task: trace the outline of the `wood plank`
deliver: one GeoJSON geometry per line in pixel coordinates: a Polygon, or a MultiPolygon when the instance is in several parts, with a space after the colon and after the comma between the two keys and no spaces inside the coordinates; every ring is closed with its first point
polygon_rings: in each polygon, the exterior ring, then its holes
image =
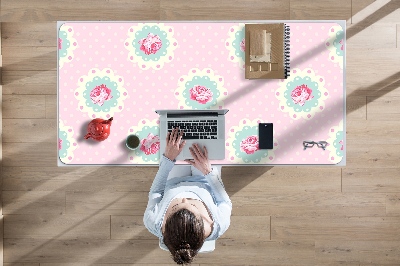
{"type": "Polygon", "coordinates": [[[6,118],[46,118],[45,107],[45,95],[3,95],[3,119],[6,118]]]}
{"type": "Polygon", "coordinates": [[[46,95],[45,98],[45,102],[46,106],[45,110],[47,119],[57,119],[57,106],[58,102],[57,95],[46,95]]]}
{"type": "Polygon", "coordinates": [[[270,235],[271,229],[270,216],[231,216],[231,222],[229,228],[225,233],[220,239],[233,239],[237,241],[241,239],[245,241],[249,239],[261,241],[266,241],[270,240],[270,235]]]}
{"type": "MultiPolygon", "coordinates": [[[[3,237],[4,233],[3,228],[4,226],[3,221],[2,200],[0,200],[0,265],[3,265],[3,257],[4,253],[3,246],[3,237]]],[[[2,104],[2,96],[3,92],[2,85],[2,49],[1,40],[2,36],[1,32],[1,21],[0,24],[0,101],[2,104]]],[[[1,163],[2,161],[2,141],[3,143],[2,137],[3,133],[2,114],[2,106],[0,109],[1,116],[0,127],[0,161],[1,163]]],[[[2,195],[2,164],[0,163],[0,198],[2,195]]],[[[1,0],[0,2],[0,11],[1,9],[1,0]]]]}
{"type": "Polygon", "coordinates": [[[107,215],[125,215],[129,213],[133,215],[143,215],[148,201],[148,192],[105,192],[107,191],[99,192],[74,192],[66,191],[66,211],[68,214],[97,213],[107,215]]]}
{"type": "Polygon", "coordinates": [[[350,20],[351,16],[351,1],[345,0],[324,0],[320,1],[298,0],[290,0],[290,19],[293,20],[332,20],[330,19],[339,20],[350,20]]]}
{"type": "Polygon", "coordinates": [[[3,69],[3,94],[7,95],[12,94],[33,94],[56,95],[57,91],[57,75],[56,71],[7,71],[3,69]]]}
{"type": "Polygon", "coordinates": [[[4,221],[4,238],[19,238],[24,239],[28,238],[41,239],[110,239],[110,216],[106,215],[73,215],[41,214],[26,214],[24,215],[6,215],[4,221]],[[95,230],[91,230],[91,228],[96,228],[95,230]]]}
{"type": "Polygon", "coordinates": [[[271,219],[271,239],[275,241],[286,240],[323,240],[327,239],[332,240],[347,240],[351,241],[358,240],[374,241],[385,240],[399,240],[400,230],[398,225],[400,222],[400,217],[321,217],[317,216],[313,217],[277,217],[273,216],[271,219]]]}
{"type": "MultiPolygon", "coordinates": [[[[57,31],[56,22],[58,19],[52,20],[54,21],[45,22],[25,23],[28,21],[21,20],[21,22],[2,22],[2,43],[3,47],[11,46],[15,47],[24,46],[41,46],[56,47],[56,41],[57,31]]],[[[18,1],[19,4],[26,1],[18,1]]],[[[5,6],[3,2],[1,7],[5,6]]],[[[2,13],[4,11],[2,7],[2,13]]],[[[24,12],[23,10],[20,11],[24,12]]]]}
{"type": "Polygon", "coordinates": [[[347,48],[346,77],[346,88],[348,96],[371,96],[380,97],[386,95],[389,97],[396,96],[400,96],[400,90],[398,90],[400,77],[400,72],[397,65],[400,60],[400,50],[396,48],[390,49],[379,49],[378,47],[374,49],[369,49],[353,48],[348,46],[347,48]],[[378,65],[382,67],[373,67],[378,65]]]}
{"type": "Polygon", "coordinates": [[[352,0],[353,10],[358,12],[353,12],[352,23],[360,25],[366,28],[371,25],[379,23],[395,23],[400,21],[398,20],[400,13],[400,9],[399,11],[400,4],[398,1],[384,0],[352,0]]]}
{"type": "Polygon", "coordinates": [[[73,0],[66,2],[58,0],[50,2],[46,0],[35,0],[35,6],[28,0],[22,0],[18,1],[8,0],[2,0],[2,9],[1,11],[2,21],[13,22],[28,22],[47,21],[80,20],[84,21],[113,20],[130,21],[134,20],[138,21],[145,20],[159,20],[159,13],[160,7],[159,0],[114,0],[104,1],[98,4],[94,4],[90,1],[85,1],[73,0]]]}
{"type": "Polygon", "coordinates": [[[400,260],[400,241],[351,241],[345,240],[341,241],[333,240],[317,240],[315,244],[317,248],[315,252],[317,260],[321,263],[334,263],[351,261],[369,265],[372,264],[384,265],[389,264],[397,264],[400,260]]]}
{"type": "Polygon", "coordinates": [[[355,35],[347,39],[346,43],[347,47],[351,47],[351,49],[359,48],[362,49],[372,49],[377,48],[381,49],[386,48],[396,48],[396,25],[392,23],[385,23],[379,22],[366,27],[356,24],[349,25],[348,30],[349,32],[355,35]]]}
{"type": "Polygon", "coordinates": [[[348,140],[347,143],[347,162],[346,167],[355,168],[390,168],[398,164],[400,157],[399,151],[400,145],[384,143],[380,144],[369,144],[361,143],[355,140],[348,140]]]}
{"type": "Polygon", "coordinates": [[[83,192],[88,191],[109,191],[124,192],[128,191],[143,192],[148,192],[158,169],[155,167],[136,167],[133,171],[131,167],[62,167],[56,168],[47,166],[39,167],[3,167],[3,191],[13,190],[24,191],[79,191],[83,192]]]}
{"type": "Polygon", "coordinates": [[[356,120],[366,120],[366,96],[350,96],[346,98],[346,112],[347,118],[349,121],[356,120]]]}
{"type": "Polygon", "coordinates": [[[399,48],[400,46],[400,24],[396,24],[396,48],[399,48]]]}
{"type": "Polygon", "coordinates": [[[372,120],[360,120],[348,119],[347,123],[346,128],[347,135],[346,136],[347,140],[352,142],[367,143],[377,145],[384,143],[400,144],[400,140],[398,137],[398,133],[400,130],[400,125],[399,121],[372,120]]]}
{"type": "Polygon", "coordinates": [[[36,167],[41,166],[57,165],[57,154],[56,137],[39,143],[3,143],[3,167],[8,166],[32,166],[36,167]]]}
{"type": "Polygon", "coordinates": [[[235,4],[228,0],[213,1],[203,0],[196,1],[174,0],[160,0],[160,20],[230,20],[234,21],[241,20],[259,20],[288,19],[290,18],[289,9],[290,1],[288,0],[277,1],[267,0],[262,1],[260,0],[236,1],[235,4]]]}
{"type": "Polygon", "coordinates": [[[169,253],[162,250],[158,247],[158,242],[155,238],[151,240],[144,240],[140,241],[134,240],[98,240],[84,239],[58,240],[36,239],[5,239],[5,247],[8,251],[4,259],[7,262],[25,262],[40,261],[40,263],[77,263],[81,262],[92,265],[99,263],[103,263],[107,264],[114,263],[127,263],[144,262],[159,263],[172,261],[169,253]]]}
{"type": "Polygon", "coordinates": [[[25,57],[12,55],[8,56],[4,56],[3,66],[4,70],[9,71],[55,71],[57,68],[57,51],[53,51],[43,55],[37,55],[25,57]]]}
{"type": "Polygon", "coordinates": [[[3,49],[4,51],[4,71],[30,71],[44,70],[48,71],[52,70],[56,70],[57,62],[57,48],[55,44],[51,46],[20,46],[22,45],[14,46],[7,46],[3,49]]]}
{"type": "Polygon", "coordinates": [[[386,212],[388,216],[400,216],[400,194],[398,193],[399,189],[396,194],[388,194],[386,200],[386,212]]]}
{"type": "MultiPolygon", "coordinates": [[[[5,257],[5,262],[11,262],[15,261],[24,262],[39,261],[42,263],[74,263],[81,261],[95,265],[99,263],[151,263],[160,264],[172,262],[169,251],[168,253],[158,248],[158,239],[146,240],[56,240],[48,242],[44,240],[30,239],[5,239],[5,247],[8,251],[5,257]],[[57,258],[53,254],[58,254],[57,258]]],[[[246,264],[250,261],[256,265],[263,265],[267,264],[272,265],[306,265],[315,264],[315,260],[314,241],[299,241],[295,242],[287,241],[280,242],[260,241],[237,241],[230,239],[219,239],[217,242],[216,251],[210,253],[197,255],[195,262],[199,264],[218,264],[239,265],[246,264]]]]}
{"type": "Polygon", "coordinates": [[[8,59],[11,63],[15,63],[19,61],[14,58],[15,57],[21,57],[25,58],[35,56],[43,56],[52,52],[57,52],[57,47],[55,43],[51,46],[9,46],[3,47],[2,51],[3,51],[4,55],[8,57],[8,59]]]}
{"type": "MultiPolygon", "coordinates": [[[[160,264],[150,263],[133,263],[135,264],[127,263],[106,263],[108,264],[100,263],[94,263],[96,264],[90,263],[83,263],[85,262],[79,263],[40,263],[40,266],[132,266],[136,265],[157,266],[163,265],[168,266],[176,266],[177,264],[175,263],[170,259],[173,263],[164,263],[160,264]]],[[[200,264],[192,263],[189,265],[194,266],[200,266],[200,264]]]]}
{"type": "Polygon", "coordinates": [[[240,192],[231,197],[233,206],[232,215],[237,216],[245,216],[249,215],[260,216],[299,216],[303,217],[312,216],[335,217],[360,216],[386,216],[386,194],[380,193],[326,193],[322,192],[298,193],[284,193],[280,192],[256,193],[240,192]]]}
{"type": "Polygon", "coordinates": [[[65,211],[65,193],[56,191],[52,192],[32,191],[27,192],[25,191],[3,191],[3,215],[18,214],[63,214],[65,211]]]}
{"type": "Polygon", "coordinates": [[[57,132],[57,124],[56,119],[3,119],[3,142],[43,142],[56,137],[55,132],[57,132]]]}
{"type": "Polygon", "coordinates": [[[370,169],[358,168],[343,168],[343,176],[342,180],[343,184],[343,192],[349,192],[354,193],[358,192],[371,193],[395,193],[400,191],[400,181],[398,177],[400,176],[400,168],[375,168],[370,169]]]}
{"type": "Polygon", "coordinates": [[[38,263],[4,263],[3,266],[40,266],[40,264],[38,263]]]}
{"type": "MultiPolygon", "coordinates": [[[[0,21],[0,55],[2,55],[2,46],[1,41],[2,37],[1,39],[2,33],[1,35],[2,31],[2,28],[1,30],[2,26],[0,21]]],[[[0,12],[1,14],[1,10],[0,8],[0,12]]],[[[1,67],[1,62],[0,65],[1,67]]]]}
{"type": "MultiPolygon", "coordinates": [[[[388,121],[386,120],[399,121],[400,119],[400,111],[398,107],[400,103],[400,97],[386,96],[379,97],[367,97],[367,120],[377,120],[381,121],[383,120],[388,121]]],[[[400,81],[398,87],[400,90],[400,81]]]]}
{"type": "Polygon", "coordinates": [[[112,215],[111,218],[111,239],[119,240],[140,239],[154,239],[154,236],[148,231],[144,225],[143,220],[143,215],[136,215],[138,216],[130,215],[124,215],[120,216],[112,215]]]}
{"type": "Polygon", "coordinates": [[[226,190],[230,196],[239,191],[266,193],[280,191],[284,193],[307,192],[339,192],[341,184],[341,173],[339,168],[331,168],[319,167],[315,168],[305,167],[293,167],[289,168],[273,167],[232,167],[222,167],[222,176],[226,190]]]}
{"type": "Polygon", "coordinates": [[[4,251],[3,245],[4,239],[4,217],[1,211],[0,216],[0,247],[0,265],[4,265],[3,261],[4,251]]]}
{"type": "Polygon", "coordinates": [[[352,23],[356,23],[356,20],[353,21],[353,17],[355,16],[364,9],[368,7],[368,6],[372,4],[377,0],[351,0],[352,16],[352,23]]]}

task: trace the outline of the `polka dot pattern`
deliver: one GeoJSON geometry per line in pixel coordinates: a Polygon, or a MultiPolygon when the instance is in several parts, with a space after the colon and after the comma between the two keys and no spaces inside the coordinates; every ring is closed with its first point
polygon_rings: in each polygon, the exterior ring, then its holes
{"type": "MultiPolygon", "coordinates": [[[[309,119],[293,119],[293,114],[282,112],[276,93],[282,80],[246,80],[240,62],[231,59],[227,43],[232,29],[237,31],[238,23],[164,23],[165,29],[171,29],[176,42],[169,43],[175,47],[173,54],[163,66],[151,68],[144,67],[135,62],[125,47],[128,33],[136,28],[139,23],[115,23],[101,22],[89,23],[66,23],[66,27],[73,28],[74,40],[70,45],[76,48],[70,61],[59,70],[59,119],[71,128],[73,133],[71,147],[74,147],[73,154],[65,160],[70,164],[136,164],[135,154],[130,155],[125,146],[125,140],[131,128],[141,125],[141,121],[157,121],[156,109],[180,109],[179,98],[175,94],[182,76],[187,75],[191,69],[212,69],[215,76],[220,76],[223,80],[223,87],[227,90],[224,95],[223,108],[229,109],[226,118],[226,131],[227,139],[231,128],[244,126],[243,121],[252,121],[259,119],[264,122],[274,122],[274,136],[280,148],[274,151],[273,158],[260,156],[261,162],[276,164],[336,164],[338,160],[333,160],[330,151],[314,148],[303,151],[302,140],[311,140],[320,141],[332,138],[330,129],[340,130],[339,126],[344,114],[343,106],[337,103],[343,102],[343,70],[338,63],[332,62],[326,44],[330,34],[329,30],[338,24],[332,23],[288,23],[291,28],[291,69],[312,69],[325,85],[328,95],[323,108],[309,119]],[[104,141],[99,143],[83,139],[87,125],[91,119],[79,109],[75,93],[81,77],[93,69],[112,69],[115,75],[122,78],[127,95],[122,110],[114,113],[110,136],[104,141]]],[[[218,163],[231,164],[247,164],[244,160],[238,163],[236,153],[230,153],[227,145],[225,160],[218,163]]],[[[142,160],[144,164],[157,164],[157,162],[142,160]]],[[[249,164],[254,164],[256,160],[249,160],[249,164]]],[[[336,146],[341,148],[339,141],[336,146]]]]}

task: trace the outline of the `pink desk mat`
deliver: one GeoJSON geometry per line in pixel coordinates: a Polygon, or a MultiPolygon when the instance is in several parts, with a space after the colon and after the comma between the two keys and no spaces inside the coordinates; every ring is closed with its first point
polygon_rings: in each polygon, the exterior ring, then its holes
{"type": "Polygon", "coordinates": [[[222,22],[166,22],[162,23],[104,22],[65,22],[58,30],[58,149],[60,165],[157,165],[163,151],[159,151],[159,119],[155,109],[229,109],[226,119],[225,160],[212,162],[227,165],[246,165],[253,164],[274,165],[337,164],[343,160],[346,152],[344,122],[345,117],[344,78],[345,30],[337,22],[290,22],[285,24],[290,25],[291,71],[287,80],[245,80],[244,75],[244,23],[222,22]],[[88,123],[94,118],[106,119],[113,117],[110,136],[104,141],[84,140],[88,123]],[[274,126],[274,150],[258,150],[258,126],[259,122],[272,122],[274,126]],[[134,132],[141,137],[140,149],[129,151],[125,145],[125,138],[134,132]],[[303,140],[328,141],[326,150],[316,147],[303,149],[303,140]]]}

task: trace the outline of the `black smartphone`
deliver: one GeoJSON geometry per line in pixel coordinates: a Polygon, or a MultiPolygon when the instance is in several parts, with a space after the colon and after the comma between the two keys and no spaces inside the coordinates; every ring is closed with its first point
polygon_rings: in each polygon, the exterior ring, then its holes
{"type": "Polygon", "coordinates": [[[259,149],[273,149],[273,123],[259,123],[259,149]]]}

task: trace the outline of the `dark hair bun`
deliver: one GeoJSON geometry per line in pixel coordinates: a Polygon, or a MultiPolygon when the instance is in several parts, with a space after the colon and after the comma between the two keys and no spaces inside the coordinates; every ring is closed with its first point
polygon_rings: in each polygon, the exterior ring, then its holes
{"type": "Polygon", "coordinates": [[[191,249],[189,244],[185,244],[181,246],[185,248],[181,248],[175,251],[174,258],[173,258],[176,263],[179,264],[183,264],[190,263],[194,260],[193,259],[192,253],[193,255],[193,250],[191,249]]]}
{"type": "Polygon", "coordinates": [[[180,249],[191,249],[190,244],[186,243],[182,243],[180,247],[180,249]]]}

